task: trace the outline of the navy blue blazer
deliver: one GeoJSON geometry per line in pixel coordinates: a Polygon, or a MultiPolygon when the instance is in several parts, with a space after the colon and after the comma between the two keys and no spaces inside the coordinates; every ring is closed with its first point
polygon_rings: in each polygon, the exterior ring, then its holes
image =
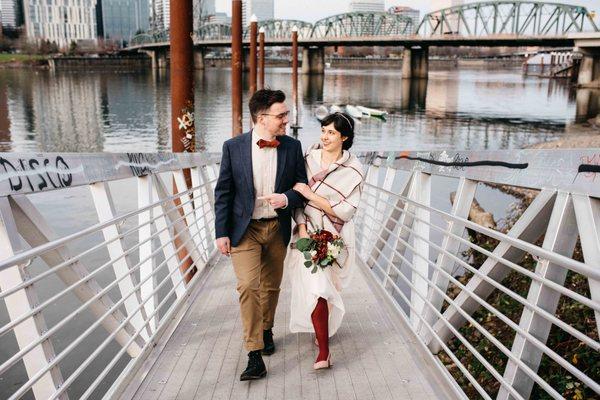
{"type": "MultiPolygon", "coordinates": [[[[252,138],[252,131],[225,141],[223,145],[220,171],[215,190],[215,226],[216,238],[229,237],[233,247],[238,245],[247,229],[254,209],[256,196],[253,181],[252,156],[252,138]]],[[[303,154],[300,141],[287,136],[278,136],[280,144],[277,148],[277,165],[275,187],[275,192],[285,194],[288,199],[288,206],[284,209],[277,209],[280,226],[279,230],[286,247],[290,240],[291,232],[291,213],[294,208],[303,207],[304,199],[300,194],[292,189],[297,182],[307,183],[307,178],[303,154]]]]}

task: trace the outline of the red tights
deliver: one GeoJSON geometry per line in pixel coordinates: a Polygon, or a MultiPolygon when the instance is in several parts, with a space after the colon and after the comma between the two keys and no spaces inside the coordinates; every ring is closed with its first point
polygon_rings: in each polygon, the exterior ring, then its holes
{"type": "Polygon", "coordinates": [[[327,359],[329,355],[328,334],[328,325],[329,311],[327,302],[324,298],[320,297],[314,310],[311,315],[312,321],[319,347],[319,353],[316,362],[328,360],[327,359]]]}

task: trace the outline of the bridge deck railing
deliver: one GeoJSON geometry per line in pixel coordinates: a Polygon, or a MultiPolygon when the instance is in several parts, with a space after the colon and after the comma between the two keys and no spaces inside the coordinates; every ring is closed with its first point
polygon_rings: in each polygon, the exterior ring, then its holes
{"type": "MultiPolygon", "coordinates": [[[[600,260],[600,185],[594,184],[600,175],[600,149],[557,151],[442,152],[362,153],[367,179],[363,199],[356,218],[358,252],[385,294],[431,354],[434,362],[465,398],[591,398],[599,394],[600,260]],[[502,230],[472,220],[480,210],[473,206],[476,193],[485,206],[506,198],[482,184],[533,189],[537,194],[531,203],[502,230]],[[453,204],[448,199],[454,189],[453,204]]],[[[118,392],[152,351],[155,342],[180,318],[192,290],[199,284],[217,252],[214,246],[213,186],[217,176],[217,156],[193,154],[113,154],[109,155],[5,154],[0,157],[0,343],[1,397],[13,399],[32,396],[39,399],[106,397],[118,392]],[[182,268],[189,258],[197,272],[193,275],[182,268]]]]}
{"type": "Polygon", "coordinates": [[[600,223],[600,150],[537,150],[482,152],[371,153],[363,157],[368,168],[367,181],[357,219],[357,246],[362,259],[370,268],[381,289],[419,338],[421,345],[428,348],[440,368],[468,399],[594,398],[600,394],[599,350],[600,304],[600,223]],[[486,185],[501,185],[509,192],[531,190],[535,197],[521,212],[509,216],[501,228],[495,228],[493,218],[476,219],[487,214],[479,206],[474,206],[476,190],[488,207],[502,200],[502,194],[486,185]]]}
{"type": "Polygon", "coordinates": [[[216,254],[214,242],[213,187],[217,173],[215,161],[208,156],[161,154],[64,155],[52,154],[4,154],[0,159],[0,302],[0,345],[3,350],[0,359],[0,397],[14,399],[31,396],[37,399],[107,397],[150,352],[171,321],[178,313],[216,254]]]}

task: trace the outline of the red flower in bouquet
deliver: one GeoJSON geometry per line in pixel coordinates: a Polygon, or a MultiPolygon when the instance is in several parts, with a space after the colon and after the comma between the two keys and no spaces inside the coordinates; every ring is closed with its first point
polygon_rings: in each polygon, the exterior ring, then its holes
{"type": "Polygon", "coordinates": [[[312,232],[309,232],[309,238],[301,238],[296,243],[296,248],[303,253],[306,260],[304,264],[307,268],[312,268],[311,273],[317,273],[318,267],[325,268],[332,265],[344,247],[344,242],[339,236],[335,235],[328,231],[323,229],[312,232]]]}

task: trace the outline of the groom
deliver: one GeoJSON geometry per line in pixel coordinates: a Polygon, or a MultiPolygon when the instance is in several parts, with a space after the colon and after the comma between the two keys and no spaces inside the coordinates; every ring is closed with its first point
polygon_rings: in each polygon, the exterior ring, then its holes
{"type": "Polygon", "coordinates": [[[285,94],[279,90],[263,89],[254,93],[249,102],[249,107],[254,127],[251,131],[226,141],[223,146],[220,172],[215,191],[215,221],[217,245],[221,253],[232,258],[232,263],[236,274],[245,348],[249,351],[247,367],[240,377],[241,381],[263,378],[267,372],[261,354],[270,355],[275,351],[272,330],[283,271],[283,264],[291,233],[291,210],[303,206],[304,198],[291,188],[298,182],[308,183],[300,141],[284,135],[289,113],[285,100],[285,94]]]}

